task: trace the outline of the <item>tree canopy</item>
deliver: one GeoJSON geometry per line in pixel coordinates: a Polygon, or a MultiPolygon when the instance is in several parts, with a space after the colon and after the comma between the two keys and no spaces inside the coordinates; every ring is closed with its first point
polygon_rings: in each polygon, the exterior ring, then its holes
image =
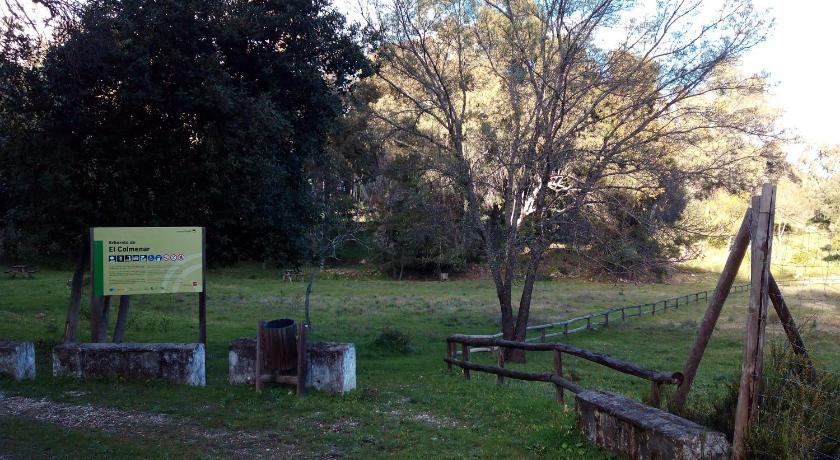
{"type": "Polygon", "coordinates": [[[298,260],[306,248],[305,231],[320,216],[312,175],[331,154],[328,140],[343,115],[342,96],[369,67],[354,30],[324,0],[260,1],[201,1],[96,0],[86,3],[74,21],[64,23],[46,49],[35,48],[11,23],[4,27],[0,71],[4,75],[0,97],[0,122],[6,135],[0,139],[0,185],[4,199],[0,209],[16,251],[50,255],[74,254],[88,227],[110,225],[207,225],[211,259],[221,263],[239,259],[298,260]]]}
{"type": "Polygon", "coordinates": [[[746,1],[726,2],[716,14],[695,22],[700,2],[662,1],[651,15],[624,23],[629,3],[611,0],[574,2],[552,1],[394,0],[377,8],[370,22],[380,40],[376,55],[379,81],[384,95],[375,106],[378,121],[400,135],[399,147],[423,153],[458,187],[474,229],[483,241],[484,253],[497,288],[505,338],[522,340],[526,329],[533,285],[545,251],[558,241],[612,237],[598,230],[611,220],[639,228],[647,223],[670,224],[677,222],[686,197],[724,187],[741,190],[765,174],[781,153],[771,145],[776,133],[772,120],[750,111],[715,103],[716,95],[761,94],[762,80],[728,71],[744,52],[762,40],[767,26],[746,1]],[[527,254],[524,286],[514,322],[512,288],[520,255],[527,254]],[[606,46],[601,39],[611,32],[620,38],[606,46]],[[758,169],[758,174],[738,175],[740,168],[758,169]]]}

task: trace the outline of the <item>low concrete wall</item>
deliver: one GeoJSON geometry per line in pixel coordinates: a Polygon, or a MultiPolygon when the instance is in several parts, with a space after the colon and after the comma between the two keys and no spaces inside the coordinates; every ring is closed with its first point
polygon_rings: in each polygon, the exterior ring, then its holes
{"type": "MultiPolygon", "coordinates": [[[[308,342],[306,361],[307,369],[306,388],[314,389],[331,393],[342,393],[356,389],[356,356],[354,344],[350,343],[324,342],[308,342]]],[[[256,340],[252,338],[241,338],[233,340],[229,347],[229,383],[234,384],[254,384],[256,347],[256,340]]]]}
{"type": "Polygon", "coordinates": [[[34,379],[36,375],[35,360],[35,350],[32,342],[0,341],[0,374],[8,375],[18,381],[25,379],[34,379]]]}
{"type": "Polygon", "coordinates": [[[603,391],[585,391],[576,395],[576,421],[578,428],[587,439],[603,447],[626,457],[634,459],[723,459],[729,457],[729,445],[724,434],[714,431],[675,415],[640,403],[620,395],[603,391]]]}
{"type": "Polygon", "coordinates": [[[200,343],[191,343],[185,344],[169,343],[71,343],[56,346],[53,350],[53,375],[61,377],[91,378],[161,379],[177,383],[203,387],[206,383],[205,368],[205,352],[204,345],[200,343]]]}

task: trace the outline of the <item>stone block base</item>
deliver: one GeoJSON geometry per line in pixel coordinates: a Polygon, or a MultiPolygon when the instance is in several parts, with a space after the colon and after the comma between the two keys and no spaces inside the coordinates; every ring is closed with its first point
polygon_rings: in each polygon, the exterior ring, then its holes
{"type": "Polygon", "coordinates": [[[35,360],[35,350],[32,342],[0,341],[0,374],[8,375],[18,381],[25,379],[34,379],[36,375],[35,360]]]}
{"type": "Polygon", "coordinates": [[[723,459],[729,457],[729,445],[724,434],[714,431],[675,415],[640,403],[636,401],[613,393],[602,391],[585,391],[576,395],[576,423],[579,429],[588,440],[625,457],[635,459],[723,459]]]}
{"type": "MultiPolygon", "coordinates": [[[[356,359],[355,348],[352,343],[320,342],[308,342],[306,354],[307,375],[306,380],[306,388],[319,390],[331,393],[344,393],[356,388],[356,359]]],[[[254,384],[256,345],[255,338],[240,338],[232,341],[229,347],[229,383],[234,384],[254,384]]]]}
{"type": "Polygon", "coordinates": [[[63,377],[88,378],[119,378],[143,380],[148,379],[159,379],[187,385],[202,386],[206,385],[205,370],[205,352],[204,345],[200,343],[191,343],[185,344],[169,343],[71,343],[56,346],[53,350],[53,375],[63,377]]]}

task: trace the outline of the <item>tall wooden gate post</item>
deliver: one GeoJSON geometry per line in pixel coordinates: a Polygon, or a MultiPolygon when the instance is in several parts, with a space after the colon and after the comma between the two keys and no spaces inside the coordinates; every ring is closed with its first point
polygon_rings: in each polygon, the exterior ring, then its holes
{"type": "Polygon", "coordinates": [[[751,280],[748,316],[741,371],[738,404],[737,402],[733,440],[733,459],[744,459],[746,455],[744,441],[749,424],[756,411],[758,403],[758,388],[762,373],[764,337],[769,301],[769,280],[775,205],[775,186],[766,183],[762,188],[762,195],[753,198],[753,206],[751,260],[751,280]]]}
{"type": "Polygon", "coordinates": [[[740,267],[750,241],[750,225],[752,218],[751,208],[747,210],[717,284],[713,295],[700,326],[694,344],[683,371],[684,379],[680,384],[671,403],[677,408],[683,407],[702,358],[718,320],[723,306],[729,294],[740,267]]]}

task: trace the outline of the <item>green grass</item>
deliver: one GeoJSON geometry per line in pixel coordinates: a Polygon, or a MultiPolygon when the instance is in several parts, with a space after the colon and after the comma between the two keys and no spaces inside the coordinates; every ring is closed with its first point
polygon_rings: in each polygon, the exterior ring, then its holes
{"type": "MultiPolygon", "coordinates": [[[[234,337],[253,336],[257,320],[283,317],[302,318],[303,283],[281,282],[281,271],[244,266],[210,272],[208,279],[207,388],[195,388],[152,382],[78,381],[51,377],[49,350],[62,337],[70,273],[44,270],[32,279],[0,279],[0,339],[36,341],[39,377],[33,382],[18,383],[0,377],[0,392],[74,404],[164,414],[198,429],[222,433],[221,439],[239,432],[270,433],[273,440],[310,456],[441,458],[479,457],[484,458],[605,458],[609,455],[583,440],[574,429],[573,400],[567,395],[567,407],[553,402],[553,388],[545,384],[510,380],[498,387],[495,377],[474,372],[470,382],[457,372],[448,373],[443,360],[446,336],[455,333],[496,333],[499,314],[491,281],[399,282],[384,280],[318,280],[314,287],[312,340],[353,341],[357,348],[357,390],[341,397],[311,392],[299,400],[287,386],[271,386],[259,396],[249,387],[227,384],[227,346],[234,337]],[[399,353],[377,338],[387,327],[411,338],[408,353],[399,353]]],[[[229,445],[205,437],[191,438],[185,429],[177,433],[119,433],[66,429],[28,418],[0,418],[0,450],[16,457],[114,457],[125,456],[206,458],[236,456],[229,445]]],[[[567,342],[660,370],[681,370],[705,306],[701,301],[665,314],[634,319],[598,330],[569,336],[567,342]]],[[[627,285],[573,281],[538,282],[535,291],[532,321],[556,320],[617,305],[640,303],[714,287],[715,275],[699,272],[676,284],[627,285]]],[[[197,335],[197,300],[194,295],[134,296],[125,340],[140,342],[195,342],[197,335]]],[[[692,403],[700,407],[725,390],[725,383],[739,368],[746,295],[740,293],[727,305],[696,382],[692,403]]],[[[809,317],[817,326],[808,343],[819,361],[836,366],[829,358],[840,352],[837,336],[838,291],[797,288],[800,297],[790,296],[795,317],[809,317]]],[[[584,387],[611,389],[643,400],[649,390],[646,382],[569,356],[563,368],[584,387]]],[[[531,353],[523,369],[547,371],[553,367],[550,353],[531,353]]],[[[87,340],[87,312],[82,317],[81,340],[87,340]]],[[[491,362],[492,355],[475,354],[476,361],[491,362]]],[[[778,323],[772,323],[770,333],[779,334],[778,323]]]]}

